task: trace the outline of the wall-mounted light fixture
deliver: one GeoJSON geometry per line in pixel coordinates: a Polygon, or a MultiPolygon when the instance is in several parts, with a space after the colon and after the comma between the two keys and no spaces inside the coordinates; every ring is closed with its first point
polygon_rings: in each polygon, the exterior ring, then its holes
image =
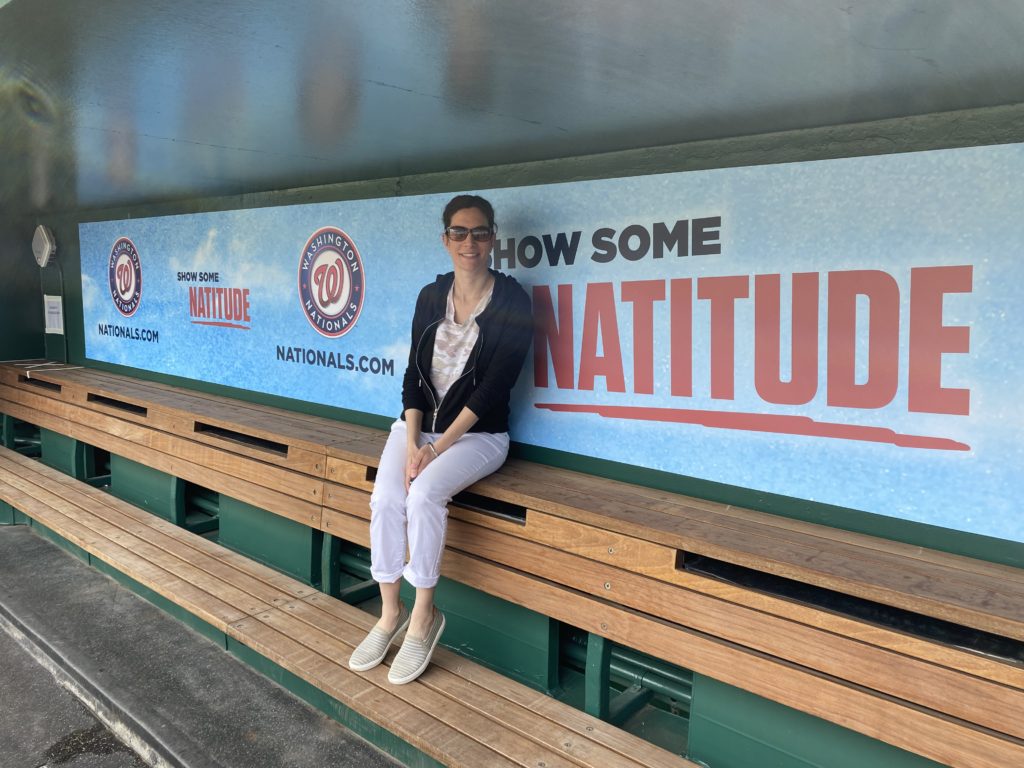
{"type": "Polygon", "coordinates": [[[39,267],[44,268],[49,264],[56,251],[56,243],[52,231],[47,227],[40,224],[36,228],[32,241],[32,248],[35,259],[39,267]]]}

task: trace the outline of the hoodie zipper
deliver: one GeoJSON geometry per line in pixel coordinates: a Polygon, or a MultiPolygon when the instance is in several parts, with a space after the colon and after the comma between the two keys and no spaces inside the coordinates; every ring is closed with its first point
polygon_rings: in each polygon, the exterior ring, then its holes
{"type": "MultiPolygon", "coordinates": [[[[479,355],[483,345],[483,329],[480,327],[476,348],[476,355],[473,361],[473,366],[454,381],[439,402],[434,396],[432,383],[427,388],[434,406],[430,432],[436,433],[436,424],[440,409],[448,393],[454,388],[457,383],[475,371],[479,355]]],[[[441,318],[425,328],[417,345],[416,362],[417,368],[420,378],[420,385],[423,386],[425,378],[420,366],[419,355],[423,340],[431,327],[440,324],[444,318],[441,318]]]]}
{"type": "Polygon", "coordinates": [[[420,378],[419,382],[422,389],[426,380],[428,392],[434,405],[432,426],[436,426],[436,422],[440,404],[434,396],[433,387],[428,378],[424,376],[420,363],[420,352],[422,347],[422,343],[430,328],[440,324],[444,318],[442,317],[432,323],[425,328],[417,344],[416,357],[415,355],[417,369],[420,378]]]}

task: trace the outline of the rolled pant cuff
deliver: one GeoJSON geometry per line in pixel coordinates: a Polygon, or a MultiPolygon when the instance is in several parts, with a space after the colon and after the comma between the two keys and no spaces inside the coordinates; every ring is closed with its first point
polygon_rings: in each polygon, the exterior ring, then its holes
{"type": "Polygon", "coordinates": [[[407,565],[402,574],[407,582],[415,588],[435,588],[439,580],[439,575],[432,578],[416,575],[407,565]]]}
{"type": "Polygon", "coordinates": [[[403,575],[403,571],[399,571],[389,574],[381,574],[375,571],[371,567],[371,578],[378,583],[390,584],[399,581],[403,575]]]}

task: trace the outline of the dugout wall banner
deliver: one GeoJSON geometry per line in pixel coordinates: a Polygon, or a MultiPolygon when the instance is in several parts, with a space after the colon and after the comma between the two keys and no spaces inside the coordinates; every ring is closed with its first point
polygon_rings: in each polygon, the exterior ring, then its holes
{"type": "MultiPolygon", "coordinates": [[[[1014,295],[1024,274],[1019,252],[1024,244],[1024,145],[1018,144],[483,190],[497,210],[496,267],[515,276],[532,295],[538,327],[533,351],[516,389],[512,438],[522,443],[1024,543],[1024,522],[1012,505],[1023,489],[1024,449],[1015,435],[1023,410],[1015,388],[1024,367],[1024,309],[1014,295]]],[[[409,352],[409,321],[420,286],[452,267],[441,243],[441,210],[451,195],[439,194],[84,223],[79,226],[86,355],[89,359],[385,416],[400,413],[400,382],[409,352]]]]}

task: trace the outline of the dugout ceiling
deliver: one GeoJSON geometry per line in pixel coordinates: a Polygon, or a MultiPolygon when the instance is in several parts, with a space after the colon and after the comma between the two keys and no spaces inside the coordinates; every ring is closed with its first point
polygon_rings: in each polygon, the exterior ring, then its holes
{"type": "Polygon", "coordinates": [[[557,0],[310,0],[287,2],[232,0],[0,0],[0,203],[9,215],[243,193],[544,159],[1024,102],[1024,3],[1014,0],[963,3],[959,0],[557,0]]]}

